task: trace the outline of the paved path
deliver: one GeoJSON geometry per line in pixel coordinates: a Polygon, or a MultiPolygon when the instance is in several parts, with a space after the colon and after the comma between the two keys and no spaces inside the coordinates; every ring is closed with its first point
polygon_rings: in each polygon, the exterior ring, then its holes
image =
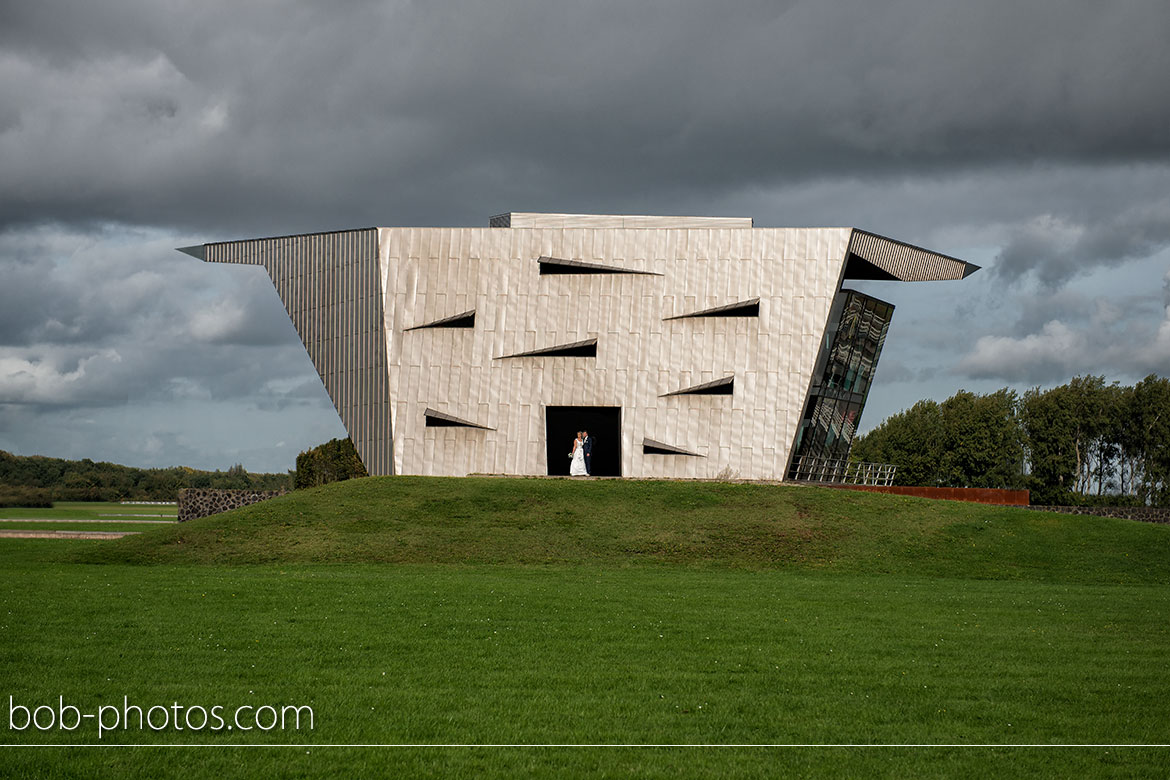
{"type": "Polygon", "coordinates": [[[114,539],[129,535],[134,535],[141,532],[86,531],[60,530],[56,531],[18,530],[6,530],[0,530],[0,538],[39,539],[114,539]]]}
{"type": "Polygon", "coordinates": [[[148,515],[144,512],[133,512],[128,515],[114,515],[110,512],[98,512],[98,517],[171,517],[175,518],[180,517],[174,513],[170,513],[170,515],[148,515]]]}
{"type": "Polygon", "coordinates": [[[158,514],[136,513],[125,514],[109,513],[99,513],[98,516],[101,517],[136,518],[134,517],[151,518],[176,518],[177,514],[158,514]]]}
{"type": "Polygon", "coordinates": [[[97,517],[179,517],[173,513],[170,515],[149,515],[145,512],[131,512],[130,515],[116,515],[112,512],[98,512],[97,517]]]}

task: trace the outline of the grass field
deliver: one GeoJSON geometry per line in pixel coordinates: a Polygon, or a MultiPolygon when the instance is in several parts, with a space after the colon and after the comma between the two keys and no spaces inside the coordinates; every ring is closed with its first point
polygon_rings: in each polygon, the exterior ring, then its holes
{"type": "Polygon", "coordinates": [[[158,564],[359,563],[600,565],[620,567],[647,565],[783,569],[981,579],[1018,579],[1053,582],[1170,584],[1170,528],[1129,521],[807,487],[741,484],[602,480],[468,478],[454,479],[400,477],[356,480],[298,492],[231,513],[164,528],[114,545],[87,548],[86,562],[158,564]]]}
{"type": "MultiPolygon", "coordinates": [[[[313,731],[116,731],[101,741],[138,744],[361,743],[581,744],[906,743],[938,745],[1157,744],[1170,742],[1170,529],[1144,524],[807,488],[716,484],[546,480],[455,480],[392,478],[329,486],[180,526],[138,526],[143,535],[110,542],[0,540],[0,661],[6,692],[18,704],[72,704],[91,711],[102,703],[213,705],[310,705],[315,719],[313,731]]],[[[0,749],[0,774],[29,777],[279,775],[381,776],[391,774],[638,776],[946,776],[1162,776],[1170,767],[1170,752],[1150,747],[706,748],[212,748],[182,749],[0,749]]],[[[2,744],[97,742],[96,728],[74,732],[2,731],[2,744]]]]}

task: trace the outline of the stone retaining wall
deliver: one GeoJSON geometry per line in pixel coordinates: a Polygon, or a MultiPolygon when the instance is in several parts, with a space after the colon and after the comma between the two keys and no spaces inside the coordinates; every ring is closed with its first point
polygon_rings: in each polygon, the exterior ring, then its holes
{"type": "Polygon", "coordinates": [[[1026,506],[1029,500],[1029,490],[1016,490],[971,488],[888,486],[858,485],[835,483],[815,483],[819,486],[859,491],[911,496],[926,498],[968,502],[997,505],[1026,506]]]}
{"type": "Polygon", "coordinates": [[[178,500],[178,520],[182,522],[224,512],[270,499],[285,494],[285,490],[273,491],[206,489],[184,489],[179,491],[178,500]]]}
{"type": "Polygon", "coordinates": [[[1162,507],[1132,506],[1102,506],[1098,507],[1088,506],[1056,506],[1032,505],[1027,508],[1034,510],[1079,515],[1088,515],[1133,520],[1156,523],[1170,523],[1170,508],[1162,507]]]}

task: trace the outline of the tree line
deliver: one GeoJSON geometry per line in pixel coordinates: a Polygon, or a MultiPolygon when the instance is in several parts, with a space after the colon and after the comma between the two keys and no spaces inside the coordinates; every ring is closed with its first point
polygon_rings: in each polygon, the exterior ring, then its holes
{"type": "Polygon", "coordinates": [[[184,467],[158,468],[137,468],[87,459],[70,460],[40,456],[19,456],[0,450],[0,506],[47,507],[54,501],[176,500],[179,490],[187,488],[238,489],[264,491],[312,487],[344,479],[368,476],[350,438],[329,441],[298,454],[296,470],[283,473],[250,473],[239,463],[224,471],[205,471],[184,467]]]}
{"type": "Polygon", "coordinates": [[[40,456],[19,456],[0,450],[0,504],[16,502],[22,506],[43,505],[53,500],[71,501],[176,500],[179,489],[190,488],[273,490],[290,488],[292,481],[292,473],[250,473],[239,463],[224,471],[205,471],[182,467],[158,468],[136,468],[105,462],[95,462],[89,459],[70,460],[40,456]]]}
{"type": "Polygon", "coordinates": [[[1021,395],[1007,388],[981,395],[962,390],[941,403],[926,399],[884,421],[880,426],[854,440],[851,457],[859,461],[897,464],[896,485],[1030,489],[1035,504],[1124,503],[1170,505],[1170,380],[1152,374],[1131,387],[1105,381],[1103,376],[1078,376],[1066,384],[1045,391],[1035,387],[1021,395]]]}

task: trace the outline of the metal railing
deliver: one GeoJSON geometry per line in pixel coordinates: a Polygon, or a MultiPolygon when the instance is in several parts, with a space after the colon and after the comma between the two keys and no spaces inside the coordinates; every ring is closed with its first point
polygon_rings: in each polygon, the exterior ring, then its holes
{"type": "Polygon", "coordinates": [[[799,456],[794,461],[788,479],[797,481],[883,486],[892,486],[897,465],[859,462],[816,456],[799,456]]]}

